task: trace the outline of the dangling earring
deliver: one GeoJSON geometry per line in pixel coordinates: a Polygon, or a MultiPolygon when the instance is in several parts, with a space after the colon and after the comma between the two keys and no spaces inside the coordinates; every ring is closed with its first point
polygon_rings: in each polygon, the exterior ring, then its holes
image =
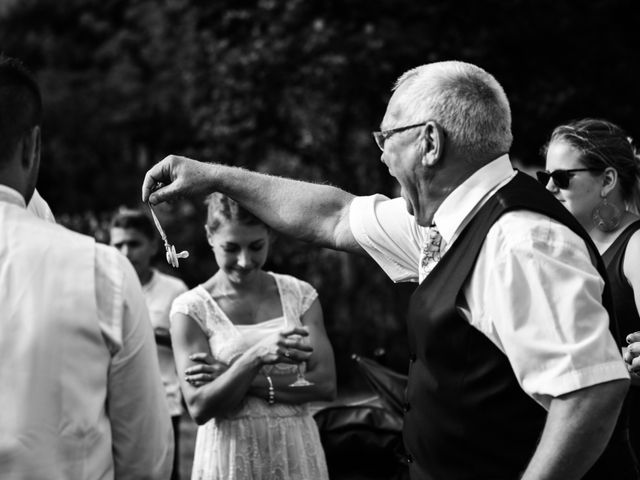
{"type": "Polygon", "coordinates": [[[620,210],[616,205],[608,203],[606,195],[604,196],[601,204],[594,209],[591,217],[593,222],[598,229],[604,232],[610,232],[615,230],[619,225],[621,220],[622,214],[620,210]]]}

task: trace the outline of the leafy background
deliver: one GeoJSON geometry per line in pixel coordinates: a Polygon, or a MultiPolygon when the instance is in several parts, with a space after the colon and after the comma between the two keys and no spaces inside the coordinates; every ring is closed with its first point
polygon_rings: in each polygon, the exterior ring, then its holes
{"type": "MultiPolygon", "coordinates": [[[[0,0],[0,51],[23,59],[38,76],[45,97],[44,158],[38,187],[61,223],[105,241],[109,215],[120,206],[139,206],[139,185],[147,168],[170,152],[338,186],[357,194],[383,193],[394,196],[395,184],[379,161],[379,153],[369,134],[380,124],[393,81],[408,68],[431,61],[458,59],[478,64],[494,74],[503,85],[512,103],[515,141],[511,156],[525,169],[541,165],[539,150],[555,124],[584,116],[602,116],[622,125],[634,137],[640,133],[635,116],[640,106],[638,94],[638,1],[626,0],[561,1],[542,0],[426,1],[404,0],[215,0],[0,0]]],[[[353,352],[370,356],[387,352],[378,359],[402,372],[406,365],[406,335],[403,318],[412,285],[393,285],[370,260],[280,238],[275,245],[268,268],[306,278],[320,291],[328,331],[335,349],[341,387],[358,381],[348,356],[353,352]]],[[[200,198],[158,208],[170,239],[193,254],[176,273],[192,286],[206,279],[216,268],[203,235],[204,210],[200,198]]]]}

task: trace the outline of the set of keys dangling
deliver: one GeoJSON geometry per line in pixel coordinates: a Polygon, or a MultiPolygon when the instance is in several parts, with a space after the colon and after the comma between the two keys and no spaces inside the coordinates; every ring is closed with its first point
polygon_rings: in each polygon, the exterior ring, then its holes
{"type": "Polygon", "coordinates": [[[172,267],[177,268],[179,267],[179,259],[185,259],[189,257],[189,252],[185,250],[178,253],[176,250],[175,246],[169,243],[166,235],[162,228],[156,215],[152,208],[150,202],[148,205],[152,215],[156,227],[159,232],[164,243],[166,254],[166,260],[172,267]]]}

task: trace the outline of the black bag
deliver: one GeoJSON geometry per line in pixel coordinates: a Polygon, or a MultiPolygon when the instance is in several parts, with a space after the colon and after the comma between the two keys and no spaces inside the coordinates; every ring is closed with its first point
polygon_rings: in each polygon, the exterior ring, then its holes
{"type": "Polygon", "coordinates": [[[316,412],[314,417],[318,425],[331,480],[401,480],[409,478],[404,455],[402,440],[402,426],[403,418],[400,407],[407,378],[384,367],[372,360],[354,356],[370,384],[377,394],[364,403],[327,406],[316,412]]]}

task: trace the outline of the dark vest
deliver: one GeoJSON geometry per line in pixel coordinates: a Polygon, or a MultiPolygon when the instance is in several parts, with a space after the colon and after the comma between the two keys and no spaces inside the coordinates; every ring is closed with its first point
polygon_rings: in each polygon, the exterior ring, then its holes
{"type": "MultiPolygon", "coordinates": [[[[404,440],[412,480],[518,479],[525,469],[535,449],[546,419],[546,412],[520,388],[506,356],[482,333],[470,325],[456,308],[464,286],[472,271],[486,235],[493,224],[507,211],[528,210],[541,213],[566,225],[584,240],[589,249],[592,261],[604,278],[604,267],[593,243],[574,217],[548,192],[538,182],[523,174],[519,174],[496,193],[477,213],[430,274],[415,291],[411,300],[408,317],[410,364],[405,409],[404,440]]],[[[611,312],[608,286],[604,287],[603,304],[611,312]]],[[[514,294],[518,292],[495,292],[496,296],[514,294]]],[[[536,306],[523,304],[522,308],[530,309],[536,306]]],[[[620,338],[614,327],[614,337],[620,338]]]]}

